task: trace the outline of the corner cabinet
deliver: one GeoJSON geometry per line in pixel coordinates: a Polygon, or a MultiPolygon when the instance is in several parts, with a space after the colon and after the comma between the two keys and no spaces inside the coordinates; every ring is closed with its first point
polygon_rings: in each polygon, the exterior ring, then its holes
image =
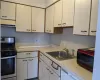
{"type": "Polygon", "coordinates": [[[62,20],[62,0],[60,0],[60,1],[54,4],[54,27],[61,27],[62,25],[61,26],[62,20]]]}
{"type": "Polygon", "coordinates": [[[23,5],[17,4],[16,18],[16,31],[25,32],[31,32],[31,7],[23,5]]]}
{"type": "Polygon", "coordinates": [[[32,7],[32,32],[44,32],[44,22],[45,18],[44,20],[45,16],[45,10],[44,9],[32,7]]]}
{"type": "Polygon", "coordinates": [[[88,35],[89,31],[90,17],[91,4],[91,0],[76,0],[75,3],[75,11],[74,24],[74,32],[72,33],[76,34],[83,35],[88,35]]]}
{"type": "Polygon", "coordinates": [[[74,18],[74,12],[75,0],[62,0],[62,6],[63,4],[62,10],[63,8],[62,12],[63,10],[62,15],[62,27],[69,27],[73,26],[74,18]]]}
{"type": "Polygon", "coordinates": [[[1,5],[1,15],[0,16],[1,20],[1,24],[14,25],[15,25],[15,19],[16,21],[15,15],[16,9],[16,5],[17,4],[8,2],[0,1],[1,5]]]}

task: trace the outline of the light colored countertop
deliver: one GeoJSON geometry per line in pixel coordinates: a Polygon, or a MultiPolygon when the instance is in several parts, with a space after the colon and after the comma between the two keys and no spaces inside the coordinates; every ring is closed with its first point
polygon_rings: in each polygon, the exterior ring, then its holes
{"type": "Polygon", "coordinates": [[[66,70],[64,71],[69,71],[75,75],[79,76],[80,77],[84,80],[92,80],[92,72],[89,71],[81,67],[77,64],[76,59],[72,59],[68,60],[59,61],[55,59],[46,53],[47,52],[56,51],[60,51],[64,48],[62,48],[58,46],[52,46],[54,47],[50,46],[44,46],[46,47],[41,46],[43,47],[35,47],[21,48],[19,49],[17,48],[18,53],[19,52],[31,51],[35,51],[39,50],[40,51],[45,55],[55,62],[62,67],[62,69],[66,70]]]}

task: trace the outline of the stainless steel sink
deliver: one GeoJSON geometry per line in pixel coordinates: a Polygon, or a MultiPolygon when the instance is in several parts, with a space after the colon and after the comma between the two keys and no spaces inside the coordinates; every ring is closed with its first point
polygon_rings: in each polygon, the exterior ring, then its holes
{"type": "Polygon", "coordinates": [[[60,61],[62,60],[66,60],[76,58],[71,55],[63,51],[55,51],[53,52],[47,52],[47,54],[48,54],[54,58],[60,61]]]}

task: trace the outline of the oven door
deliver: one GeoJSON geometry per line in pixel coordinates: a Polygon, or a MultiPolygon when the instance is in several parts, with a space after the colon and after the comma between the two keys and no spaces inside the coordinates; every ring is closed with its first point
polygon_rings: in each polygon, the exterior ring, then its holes
{"type": "Polygon", "coordinates": [[[16,56],[8,56],[10,57],[5,57],[1,58],[1,75],[2,79],[7,78],[8,78],[16,76],[16,56]]]}
{"type": "Polygon", "coordinates": [[[93,64],[94,60],[94,57],[84,54],[78,52],[77,56],[77,60],[78,64],[79,64],[83,67],[91,71],[93,71],[93,66],[94,62],[93,64]]]}

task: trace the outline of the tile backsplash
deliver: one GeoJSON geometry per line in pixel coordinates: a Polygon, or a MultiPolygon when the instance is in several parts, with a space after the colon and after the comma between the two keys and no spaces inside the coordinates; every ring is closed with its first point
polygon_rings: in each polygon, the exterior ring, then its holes
{"type": "Polygon", "coordinates": [[[46,45],[50,44],[50,35],[45,33],[34,33],[20,32],[16,32],[16,28],[8,27],[1,27],[1,36],[12,36],[16,37],[16,43],[21,44],[25,45],[23,44],[27,45],[25,44],[31,45],[35,43],[36,44],[38,44],[43,45],[41,44],[46,45]]]}
{"type": "MultiPolygon", "coordinates": [[[[73,35],[73,28],[64,28],[63,30],[63,34],[52,34],[51,37],[51,43],[53,44],[60,45],[60,46],[68,48],[71,53],[72,49],[75,49],[73,50],[77,51],[77,49],[82,48],[94,47],[95,45],[95,36],[85,36],[77,35],[73,35]]],[[[75,53],[76,53],[76,52],[75,52],[75,53]]]]}
{"type": "Polygon", "coordinates": [[[95,36],[85,36],[77,35],[73,35],[73,28],[64,28],[63,30],[63,34],[55,34],[39,33],[34,33],[20,32],[16,32],[15,28],[5,27],[1,27],[1,36],[12,36],[16,37],[16,43],[19,45],[23,45],[21,44],[26,45],[31,45],[35,44],[40,45],[45,45],[52,44],[59,45],[64,48],[67,47],[71,53],[72,49],[74,49],[76,54],[77,49],[82,48],[94,47],[95,45],[95,36]]]}

